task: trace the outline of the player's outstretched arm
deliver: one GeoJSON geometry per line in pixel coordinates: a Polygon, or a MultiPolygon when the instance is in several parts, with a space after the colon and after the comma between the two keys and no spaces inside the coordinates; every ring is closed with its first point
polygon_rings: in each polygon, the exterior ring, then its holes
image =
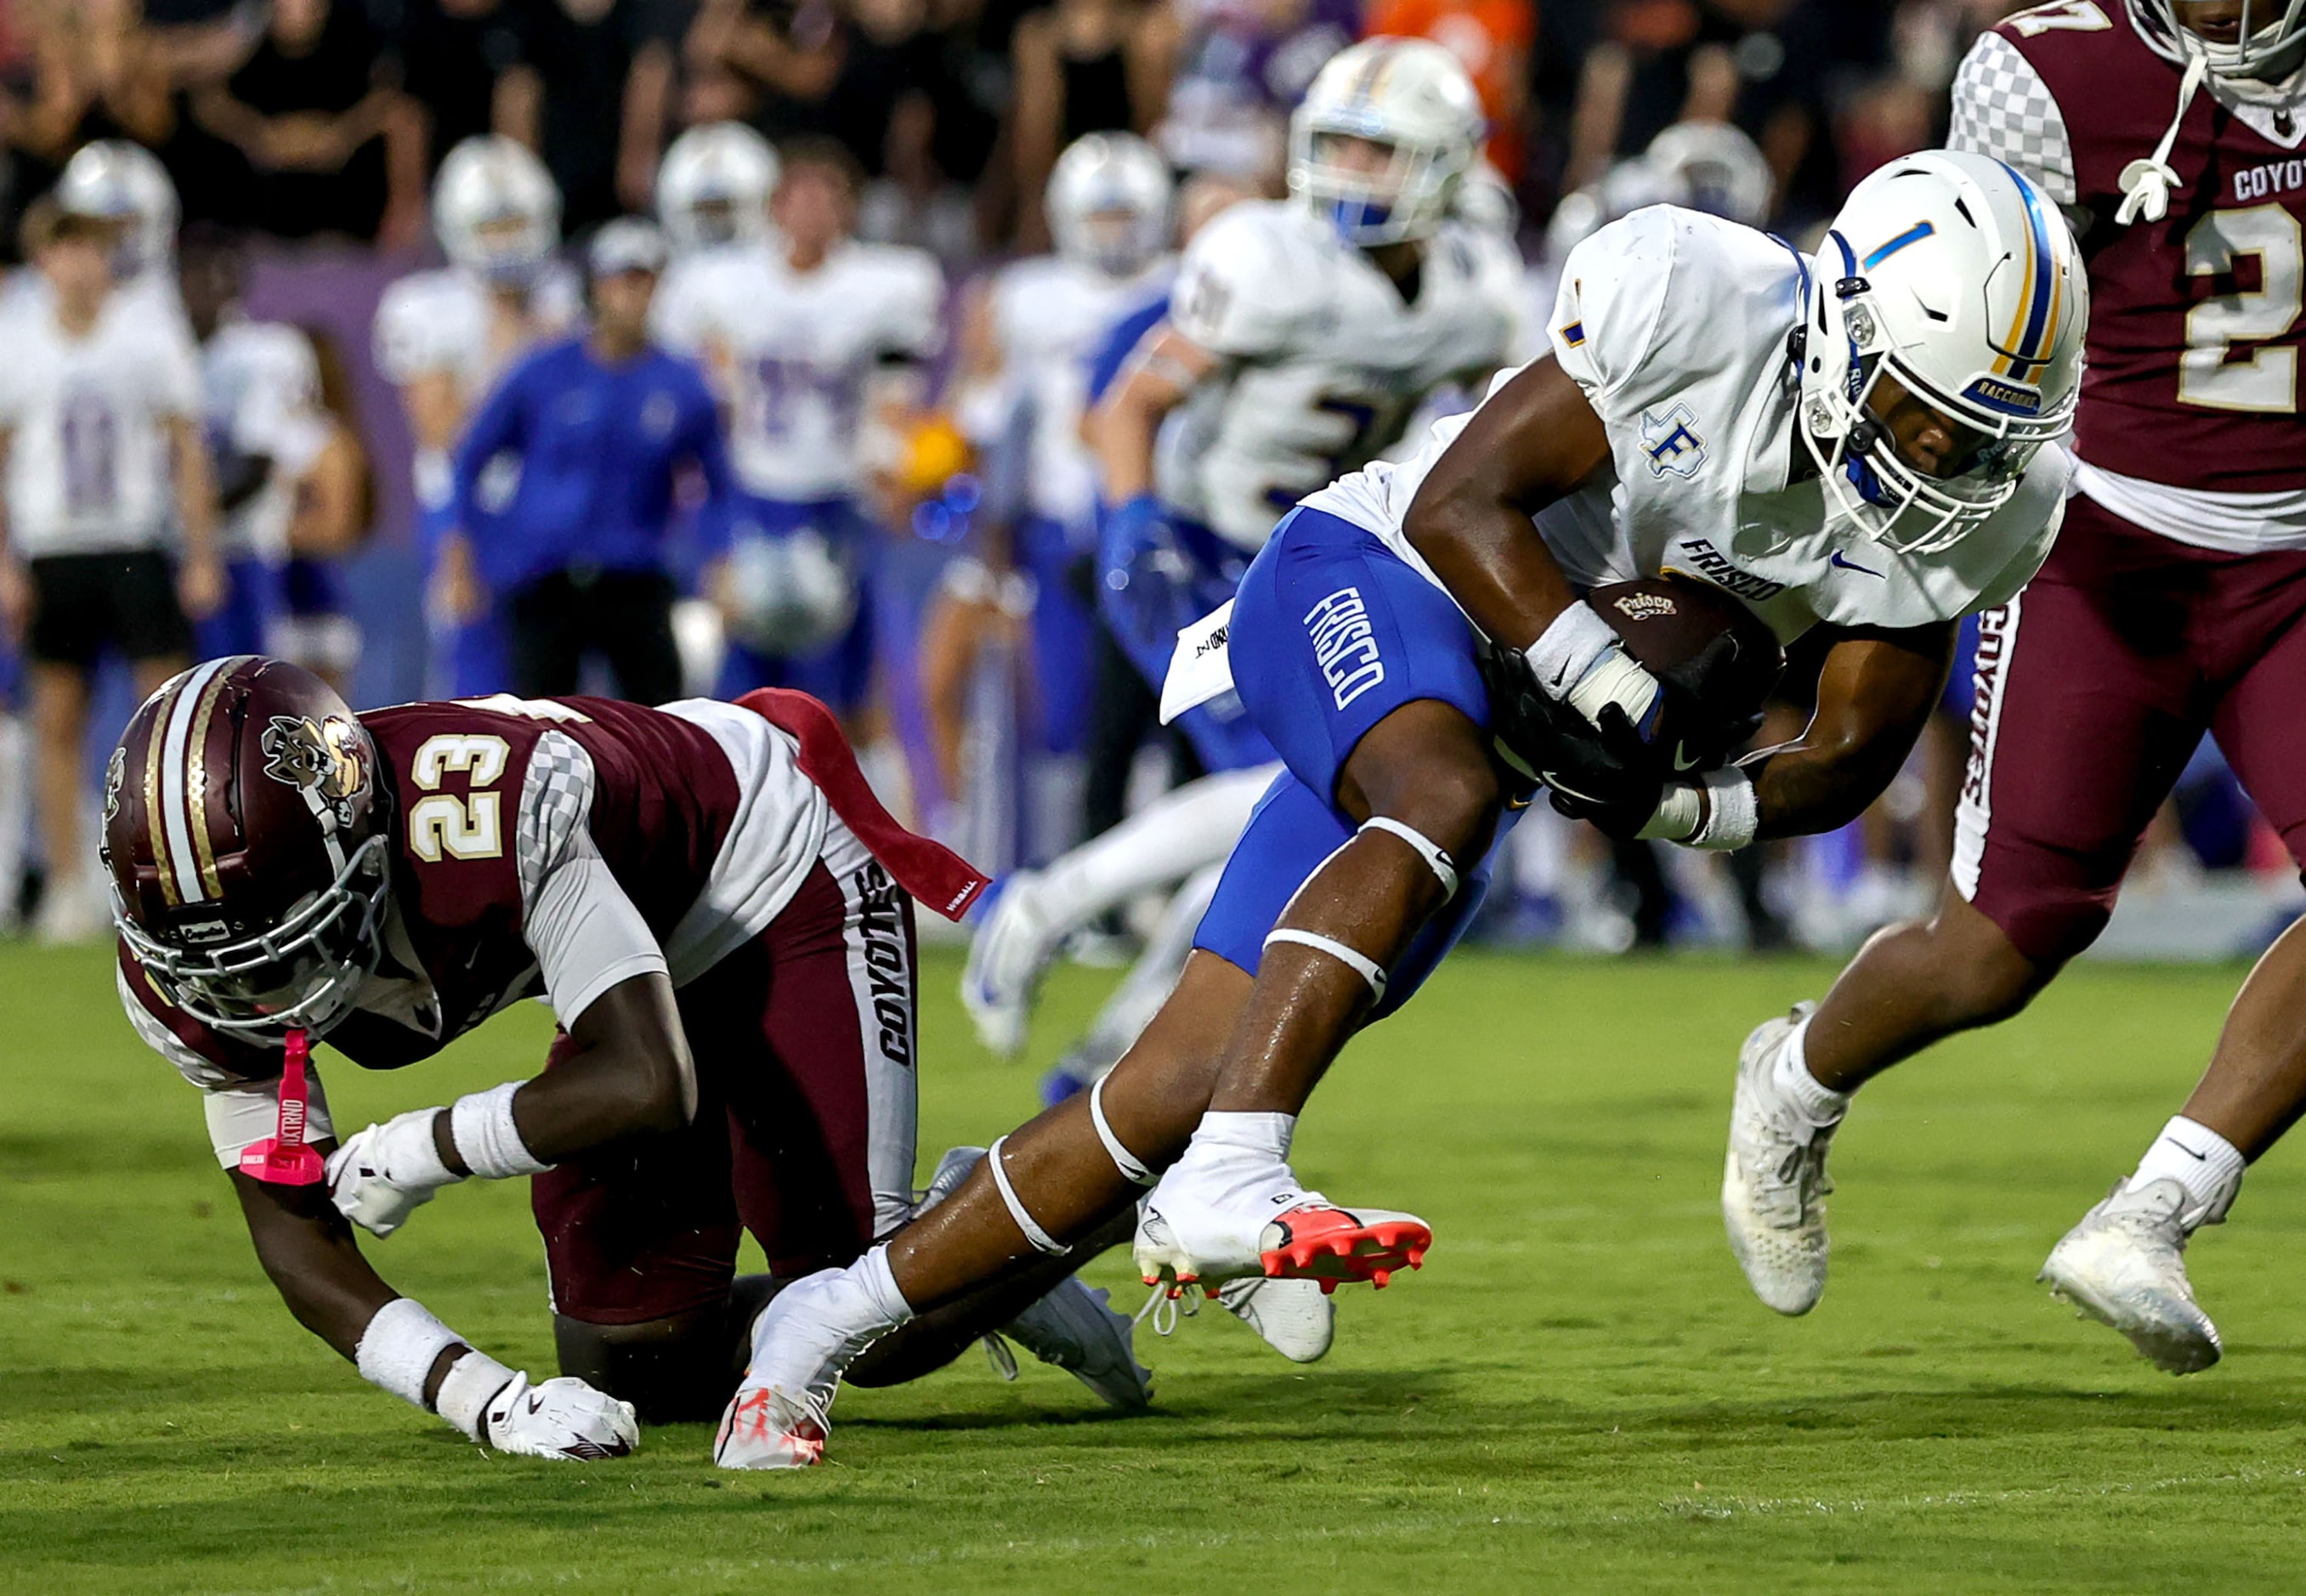
{"type": "Polygon", "coordinates": [[[1582,484],[1610,457],[1605,426],[1576,381],[1549,355],[1527,366],[1485,400],[1433,465],[1414,496],[1403,525],[1409,541],[1468,615],[1489,637],[1516,651],[1529,650],[1575,602],[1576,594],[1532,523],[1531,516],[1582,484]]]}
{"type": "Polygon", "coordinates": [[[539,1383],[479,1352],[412,1299],[400,1296],[379,1276],[360,1251],[351,1226],[330,1202],[326,1187],[269,1184],[235,1171],[230,1174],[259,1260],[296,1319],[354,1364],[366,1379],[446,1421],[471,1438],[506,1452],[575,1460],[624,1455],[638,1444],[633,1409],[577,1379],[556,1378],[539,1383]]]}
{"type": "Polygon", "coordinates": [[[688,1122],[696,1108],[696,1076],[669,979],[661,967],[619,981],[585,1005],[568,1025],[569,1047],[543,1076],[468,1095],[452,1105],[413,1110],[354,1133],[327,1161],[330,1198],[342,1214],[379,1236],[390,1234],[442,1189],[472,1177],[503,1179],[542,1174],[564,1159],[636,1135],[677,1130],[688,1122]]]}
{"type": "Polygon", "coordinates": [[[1886,789],[1909,755],[1943,687],[1954,650],[1955,624],[1945,622],[1911,629],[1847,629],[1830,649],[1821,673],[1815,713],[1799,740],[1750,756],[1741,766],[1752,779],[1761,840],[1818,833],[1840,827],[1857,818],[1886,789]]]}

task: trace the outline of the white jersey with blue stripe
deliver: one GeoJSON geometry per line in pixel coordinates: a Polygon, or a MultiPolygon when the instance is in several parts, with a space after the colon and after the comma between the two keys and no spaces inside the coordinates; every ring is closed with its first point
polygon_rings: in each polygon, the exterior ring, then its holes
{"type": "MultiPolygon", "coordinates": [[[[1550,329],[1552,354],[1580,386],[1607,429],[1612,458],[1591,482],[1533,518],[1549,550],[1578,588],[1673,571],[1709,580],[1738,598],[1786,640],[1818,623],[1908,628],[2003,603],[2039,568],[2059,526],[2072,465],[2062,449],[2044,448],[2010,503],[1943,552],[1901,554],[1846,528],[1826,530],[1824,497],[1797,438],[1788,339],[1798,324],[1810,263],[1776,238],[1709,215],[1661,205],[1638,211],[1586,239],[1567,259],[1550,329]]],[[[1401,527],[1419,483],[1468,418],[1441,422],[1418,456],[1401,465],[1378,464],[1309,498],[1306,503],[1365,527],[1432,580],[1401,527]]]]}
{"type": "Polygon", "coordinates": [[[1398,440],[1425,396],[1453,379],[1478,380],[1511,359],[1520,315],[1515,278],[1497,269],[1498,241],[1460,223],[1448,223],[1427,243],[1415,295],[1406,301],[1393,281],[1308,210],[1292,202],[1251,201],[1230,208],[1197,235],[1184,254],[1170,318],[1178,333],[1222,362],[1165,426],[1157,457],[1156,489],[1166,507],[1244,550],[1260,548],[1275,525],[1302,496],[1364,465],[1398,440]]]}
{"type": "Polygon", "coordinates": [[[840,244],[818,265],[806,272],[793,268],[781,241],[773,240],[702,254],[655,312],[658,329],[676,348],[706,357],[730,410],[730,455],[734,473],[746,491],[771,500],[798,502],[848,497],[861,489],[865,468],[860,448],[869,380],[882,362],[922,360],[935,354],[941,338],[944,285],[936,260],[920,250],[850,242],[840,244]]]}

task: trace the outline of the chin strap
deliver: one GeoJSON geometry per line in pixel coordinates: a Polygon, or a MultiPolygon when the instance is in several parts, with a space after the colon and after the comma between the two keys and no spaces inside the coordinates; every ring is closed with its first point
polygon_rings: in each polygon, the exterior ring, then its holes
{"type": "Polygon", "coordinates": [[[2208,57],[2198,50],[2190,51],[2188,64],[2181,85],[2175,114],[2151,157],[2129,163],[2120,175],[2119,184],[2125,196],[2115,214],[2116,224],[2126,226],[2141,219],[2151,224],[2161,221],[2167,212],[2170,195],[2180,176],[2167,162],[2192,101],[2207,77],[2209,66],[2208,57]]]}

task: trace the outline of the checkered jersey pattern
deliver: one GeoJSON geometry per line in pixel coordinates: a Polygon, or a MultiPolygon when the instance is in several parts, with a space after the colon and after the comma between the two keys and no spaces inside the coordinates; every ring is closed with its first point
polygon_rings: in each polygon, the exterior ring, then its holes
{"type": "Polygon", "coordinates": [[[531,906],[547,873],[584,844],[594,789],[595,771],[590,754],[564,732],[549,730],[539,738],[529,758],[516,827],[516,864],[523,907],[531,906]]]}
{"type": "Polygon", "coordinates": [[[1953,86],[1952,127],[1948,141],[1951,149],[1985,154],[2004,162],[2033,180],[2057,203],[2071,207],[2080,201],[2067,127],[2055,98],[2035,68],[2006,37],[1990,31],[1981,36],[1962,63],[1953,86]]]}

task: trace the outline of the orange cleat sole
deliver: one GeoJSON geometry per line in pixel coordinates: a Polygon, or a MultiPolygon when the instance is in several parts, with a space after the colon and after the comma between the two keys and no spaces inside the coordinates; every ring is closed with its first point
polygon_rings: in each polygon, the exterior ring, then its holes
{"type": "Polygon", "coordinates": [[[1268,1224],[1265,1239],[1274,1243],[1261,1250],[1260,1260],[1268,1278],[1318,1280],[1326,1295],[1340,1284],[1365,1282],[1380,1290],[1398,1271],[1420,1268],[1433,1240],[1430,1225],[1410,1215],[1388,1213],[1363,1217],[1345,1209],[1304,1208],[1283,1216],[1268,1224]]]}

